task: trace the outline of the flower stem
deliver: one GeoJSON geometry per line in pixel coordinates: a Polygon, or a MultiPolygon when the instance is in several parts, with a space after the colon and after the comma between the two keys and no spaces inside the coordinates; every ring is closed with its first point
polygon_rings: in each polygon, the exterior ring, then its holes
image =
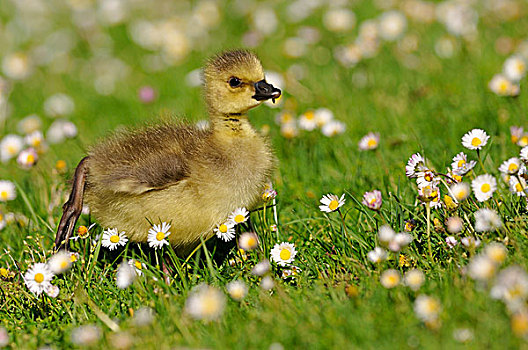
{"type": "Polygon", "coordinates": [[[430,233],[431,229],[430,221],[431,211],[430,204],[428,201],[426,204],[426,211],[427,219],[426,217],[427,223],[427,230],[428,248],[429,256],[431,263],[434,263],[433,259],[431,241],[431,237],[430,233]]]}

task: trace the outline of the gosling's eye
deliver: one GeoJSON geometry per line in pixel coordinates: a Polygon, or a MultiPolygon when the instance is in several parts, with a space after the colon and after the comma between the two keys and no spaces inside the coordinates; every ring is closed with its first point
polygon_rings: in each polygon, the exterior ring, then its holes
{"type": "Polygon", "coordinates": [[[236,77],[233,77],[229,79],[229,85],[233,88],[239,87],[242,83],[240,79],[236,77]]]}

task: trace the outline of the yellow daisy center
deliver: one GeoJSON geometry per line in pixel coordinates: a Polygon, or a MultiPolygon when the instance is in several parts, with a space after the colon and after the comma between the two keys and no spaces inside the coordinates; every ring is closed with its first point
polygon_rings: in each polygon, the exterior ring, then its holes
{"type": "Polygon", "coordinates": [[[64,260],[60,262],[60,267],[61,269],[65,269],[68,265],[68,262],[65,260],[64,260]]]}
{"type": "Polygon", "coordinates": [[[518,182],[515,186],[516,191],[518,192],[522,192],[523,190],[523,188],[521,184],[519,183],[518,182]]]}
{"type": "Polygon", "coordinates": [[[291,255],[291,252],[287,249],[282,249],[279,254],[281,259],[283,260],[287,260],[290,259],[291,255]]]}
{"type": "Polygon", "coordinates": [[[369,201],[369,205],[370,203],[371,205],[375,203],[376,202],[376,198],[374,197],[369,201]]]}
{"type": "Polygon", "coordinates": [[[374,139],[369,139],[367,143],[367,146],[370,147],[375,147],[377,145],[377,141],[374,139]]]}
{"type": "Polygon", "coordinates": [[[78,229],[78,233],[80,237],[84,237],[88,234],[88,230],[86,226],[81,225],[78,229]]]}
{"type": "Polygon", "coordinates": [[[8,276],[8,270],[5,268],[0,268],[0,274],[2,277],[7,278],[8,276]]]}
{"type": "Polygon", "coordinates": [[[237,223],[240,223],[245,221],[245,216],[241,214],[239,214],[234,217],[234,221],[237,223]]]}
{"type": "Polygon", "coordinates": [[[391,275],[387,277],[387,280],[388,284],[393,285],[397,284],[399,279],[397,275],[391,275]]]}
{"type": "Polygon", "coordinates": [[[453,175],[453,178],[458,182],[460,182],[462,180],[462,176],[458,175],[454,174],[456,175],[453,175]]]}
{"type": "Polygon", "coordinates": [[[304,115],[307,120],[311,120],[315,118],[313,117],[315,117],[313,112],[306,112],[305,115],[304,115]]]}
{"type": "Polygon", "coordinates": [[[519,145],[524,146],[528,145],[528,136],[522,136],[524,137],[520,138],[519,143],[519,145]]]}
{"type": "Polygon", "coordinates": [[[157,240],[160,241],[164,239],[165,237],[165,233],[160,231],[161,232],[157,232],[156,237],[157,240]]]}
{"type": "Polygon", "coordinates": [[[498,86],[498,91],[502,93],[506,92],[508,88],[509,85],[508,84],[506,81],[501,81],[499,85],[498,86]]]}
{"type": "Polygon", "coordinates": [[[511,163],[508,168],[509,173],[510,172],[513,172],[517,170],[518,169],[518,165],[514,163],[511,163]]]}
{"type": "Polygon", "coordinates": [[[16,149],[15,147],[10,145],[11,146],[7,146],[7,150],[9,154],[14,154],[16,153],[16,149]]]}
{"type": "Polygon", "coordinates": [[[140,262],[136,260],[134,264],[136,268],[140,270],[142,269],[142,265],[141,262],[140,262]]]}
{"type": "Polygon", "coordinates": [[[462,159],[458,161],[457,166],[460,167],[462,167],[465,163],[466,165],[466,161],[462,159]]]}
{"type": "Polygon", "coordinates": [[[27,159],[26,158],[27,163],[34,163],[35,159],[36,158],[32,155],[34,154],[28,154],[27,159]]]}
{"type": "Polygon", "coordinates": [[[70,260],[72,263],[77,261],[77,256],[75,254],[71,254],[70,256],[70,260]]]}
{"type": "Polygon", "coordinates": [[[474,137],[471,142],[471,145],[475,147],[481,146],[482,142],[478,137],[474,137]]]}
{"type": "Polygon", "coordinates": [[[114,243],[118,243],[120,239],[118,235],[112,235],[112,237],[111,235],[109,239],[110,241],[110,242],[114,243]]]}
{"type": "Polygon", "coordinates": [[[426,181],[431,182],[433,180],[433,176],[430,174],[426,174],[424,177],[426,181]]]}
{"type": "Polygon", "coordinates": [[[222,223],[219,227],[219,231],[223,233],[226,233],[228,229],[227,225],[223,224],[222,223]]]}
{"type": "Polygon", "coordinates": [[[334,199],[333,201],[332,199],[328,206],[330,210],[334,211],[335,210],[338,208],[339,204],[339,202],[338,201],[334,199]]]}
{"type": "Polygon", "coordinates": [[[35,282],[40,283],[42,283],[44,280],[44,275],[42,273],[38,273],[36,274],[35,274],[34,278],[35,282]]]}
{"type": "Polygon", "coordinates": [[[282,115],[282,122],[285,123],[290,122],[293,118],[293,117],[290,113],[286,113],[282,115]]]}
{"type": "Polygon", "coordinates": [[[486,183],[481,186],[481,191],[484,193],[486,193],[490,191],[491,189],[491,188],[490,184],[486,183]]]}
{"type": "Polygon", "coordinates": [[[0,198],[4,200],[7,200],[8,196],[8,195],[7,191],[3,190],[5,191],[1,191],[0,194],[0,198]]]}
{"type": "Polygon", "coordinates": [[[253,237],[251,237],[247,239],[247,245],[248,247],[252,247],[256,246],[257,242],[257,240],[253,237]]]}

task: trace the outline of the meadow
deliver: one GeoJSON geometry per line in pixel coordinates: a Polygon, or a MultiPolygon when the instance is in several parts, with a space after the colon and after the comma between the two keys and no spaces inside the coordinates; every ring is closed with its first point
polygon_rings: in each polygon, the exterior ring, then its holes
{"type": "Polygon", "coordinates": [[[106,348],[124,349],[157,348],[256,349],[527,348],[528,332],[528,186],[528,103],[525,72],[528,59],[528,4],[520,0],[457,1],[387,0],[202,1],[80,0],[0,0],[0,294],[0,346],[19,349],[106,348]],[[284,92],[275,105],[268,102],[249,112],[251,123],[270,140],[279,163],[260,207],[235,226],[236,237],[226,243],[214,234],[189,256],[178,256],[168,244],[157,249],[129,242],[109,250],[105,238],[111,228],[100,227],[87,208],[77,225],[70,255],[55,255],[53,243],[74,169],[91,145],[118,129],[173,119],[204,125],[207,115],[200,86],[200,69],[209,56],[233,48],[249,48],[260,57],[269,81],[284,92]]]}

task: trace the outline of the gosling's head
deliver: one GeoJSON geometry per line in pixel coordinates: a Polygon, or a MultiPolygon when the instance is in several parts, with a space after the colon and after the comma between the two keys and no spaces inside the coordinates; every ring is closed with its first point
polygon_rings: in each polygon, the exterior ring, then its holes
{"type": "Polygon", "coordinates": [[[262,103],[262,101],[269,99],[274,100],[281,96],[281,91],[266,82],[261,62],[256,55],[248,51],[242,50],[226,51],[218,55],[209,60],[204,69],[204,84],[206,101],[211,114],[242,114],[262,103]]]}

